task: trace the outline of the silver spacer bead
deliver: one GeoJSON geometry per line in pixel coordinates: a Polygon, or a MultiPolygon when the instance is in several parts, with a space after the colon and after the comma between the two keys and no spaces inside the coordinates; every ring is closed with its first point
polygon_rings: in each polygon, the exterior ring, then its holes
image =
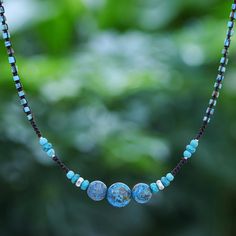
{"type": "Polygon", "coordinates": [[[80,176],[76,183],[76,185],[75,183],[76,187],[80,187],[82,183],[82,182],[85,180],[81,177],[80,176]]]}
{"type": "Polygon", "coordinates": [[[159,189],[159,190],[163,190],[165,188],[161,181],[159,180],[157,180],[156,183],[159,189]]]}

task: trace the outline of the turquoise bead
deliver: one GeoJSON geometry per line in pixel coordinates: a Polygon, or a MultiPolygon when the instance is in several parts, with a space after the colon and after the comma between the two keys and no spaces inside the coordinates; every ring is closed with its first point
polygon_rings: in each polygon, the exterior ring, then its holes
{"type": "Polygon", "coordinates": [[[186,150],[193,154],[194,153],[196,152],[196,148],[195,148],[191,145],[187,145],[186,148],[186,150]]]}
{"type": "Polygon", "coordinates": [[[95,181],[94,181],[90,183],[88,188],[87,190],[87,194],[89,197],[90,198],[95,201],[100,201],[104,199],[106,195],[107,191],[107,186],[102,182],[97,180],[95,181]]]}
{"type": "Polygon", "coordinates": [[[131,200],[131,191],[129,187],[125,184],[120,182],[116,183],[115,183],[108,188],[107,195],[107,199],[110,204],[115,207],[119,208],[124,207],[129,204],[129,203],[131,200]]]}
{"type": "Polygon", "coordinates": [[[46,152],[49,157],[54,157],[55,155],[55,150],[51,148],[52,149],[50,149],[46,152]]]}
{"type": "Polygon", "coordinates": [[[47,142],[48,144],[48,140],[46,138],[42,137],[40,137],[39,142],[40,145],[42,146],[46,144],[47,142]]]}
{"type": "Polygon", "coordinates": [[[187,151],[186,149],[183,154],[185,159],[187,159],[191,157],[192,156],[191,152],[187,151]]]}
{"type": "Polygon", "coordinates": [[[166,176],[166,177],[170,182],[174,180],[174,176],[170,173],[169,172],[166,176]]]}
{"type": "Polygon", "coordinates": [[[76,174],[74,172],[70,170],[71,171],[68,171],[66,175],[68,179],[70,179],[76,174]]]}
{"type": "Polygon", "coordinates": [[[81,186],[81,190],[85,190],[83,191],[87,190],[87,189],[89,185],[89,181],[88,180],[84,180],[81,185],[80,188],[81,186]]]}
{"type": "Polygon", "coordinates": [[[71,179],[72,184],[75,184],[78,179],[79,179],[80,175],[79,174],[75,174],[71,179]]]}
{"type": "Polygon", "coordinates": [[[150,188],[152,192],[152,193],[156,193],[159,192],[159,189],[156,183],[152,183],[150,184],[150,188]]]}
{"type": "Polygon", "coordinates": [[[170,185],[170,181],[165,177],[162,177],[161,180],[162,184],[166,187],[170,185]]]}
{"type": "Polygon", "coordinates": [[[142,204],[146,203],[151,199],[152,195],[151,189],[150,189],[149,185],[148,185],[144,183],[139,183],[135,185],[132,190],[132,196],[134,200],[138,203],[142,204]]]}
{"type": "Polygon", "coordinates": [[[198,146],[198,140],[196,139],[192,140],[191,140],[190,144],[193,148],[197,148],[198,146]]]}
{"type": "Polygon", "coordinates": [[[47,152],[49,150],[52,148],[52,144],[51,143],[47,143],[43,145],[43,151],[47,152]]]}

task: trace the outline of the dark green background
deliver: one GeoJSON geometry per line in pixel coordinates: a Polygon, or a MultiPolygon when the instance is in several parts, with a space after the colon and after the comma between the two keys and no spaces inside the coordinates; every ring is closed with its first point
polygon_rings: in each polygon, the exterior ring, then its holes
{"type": "MultiPolygon", "coordinates": [[[[152,182],[172,169],[179,159],[185,146],[196,134],[200,126],[213,86],[226,32],[226,27],[232,1],[204,0],[193,1],[179,0],[63,0],[27,0],[9,0],[5,5],[20,74],[37,121],[44,134],[53,144],[58,154],[68,166],[90,180],[99,179],[110,185],[117,181],[125,182],[131,187],[138,182],[152,182]]],[[[207,132],[200,144],[198,151],[189,164],[185,166],[172,185],[165,191],[157,195],[146,205],[139,205],[132,202],[128,207],[121,209],[112,208],[106,201],[97,203],[90,200],[85,193],[77,189],[66,179],[64,175],[40,149],[35,136],[21,110],[12,80],[3,41],[0,47],[0,229],[0,236],[118,236],[122,235],[201,236],[236,236],[236,160],[235,153],[236,131],[236,77],[236,40],[233,39],[228,70],[215,115],[207,132]]]]}

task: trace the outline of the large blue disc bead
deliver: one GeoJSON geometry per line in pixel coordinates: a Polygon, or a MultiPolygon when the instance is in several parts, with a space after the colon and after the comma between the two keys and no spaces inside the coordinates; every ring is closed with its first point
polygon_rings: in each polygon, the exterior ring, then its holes
{"type": "Polygon", "coordinates": [[[108,188],[107,195],[107,199],[110,204],[115,207],[121,208],[122,207],[126,207],[124,206],[128,205],[131,200],[131,191],[129,187],[126,184],[118,182],[119,183],[115,183],[108,188]]]}
{"type": "Polygon", "coordinates": [[[149,185],[148,185],[144,183],[139,183],[135,185],[132,190],[132,196],[135,201],[142,204],[146,203],[151,199],[152,195],[151,189],[150,189],[149,185]]]}
{"type": "Polygon", "coordinates": [[[90,198],[95,201],[100,201],[104,199],[106,195],[107,191],[107,187],[103,182],[99,181],[94,181],[92,182],[91,182],[87,190],[87,193],[90,198]]]}

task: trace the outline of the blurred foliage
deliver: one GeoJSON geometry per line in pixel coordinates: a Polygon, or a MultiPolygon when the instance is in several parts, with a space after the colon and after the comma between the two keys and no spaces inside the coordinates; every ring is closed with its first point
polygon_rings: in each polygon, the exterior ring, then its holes
{"type": "MultiPolygon", "coordinates": [[[[124,181],[131,186],[138,182],[151,182],[173,168],[179,159],[185,145],[196,133],[200,126],[203,113],[212,90],[224,37],[231,1],[208,0],[190,1],[178,0],[174,1],[108,0],[9,0],[5,4],[20,73],[37,120],[44,133],[54,144],[63,161],[70,167],[90,179],[100,179],[110,185],[115,181],[124,181]]],[[[68,182],[60,171],[39,149],[37,141],[22,112],[12,83],[3,42],[0,47],[1,74],[0,85],[0,151],[1,155],[0,176],[1,195],[0,200],[0,236],[74,235],[99,236],[135,235],[190,236],[235,236],[236,208],[236,160],[234,155],[236,136],[236,111],[234,107],[236,100],[236,70],[234,64],[236,57],[236,45],[233,41],[230,57],[229,69],[217,110],[197,153],[176,179],[175,183],[168,190],[154,197],[149,204],[142,206],[132,203],[124,209],[113,209],[107,202],[95,203],[88,199],[85,193],[77,190],[68,182]]]]}

